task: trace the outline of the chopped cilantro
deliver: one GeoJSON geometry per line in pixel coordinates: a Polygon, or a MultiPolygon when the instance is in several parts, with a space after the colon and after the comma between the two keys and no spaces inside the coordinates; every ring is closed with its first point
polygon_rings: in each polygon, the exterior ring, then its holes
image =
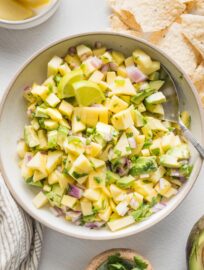
{"type": "Polygon", "coordinates": [[[75,179],[81,178],[82,177],[87,176],[87,173],[84,173],[80,174],[74,171],[72,174],[75,179]]]}
{"type": "Polygon", "coordinates": [[[102,178],[95,176],[94,179],[99,185],[103,180],[102,178]]]}

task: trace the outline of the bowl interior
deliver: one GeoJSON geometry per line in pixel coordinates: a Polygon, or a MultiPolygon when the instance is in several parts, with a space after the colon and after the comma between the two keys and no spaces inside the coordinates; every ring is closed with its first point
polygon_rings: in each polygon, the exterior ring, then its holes
{"type": "Polygon", "coordinates": [[[33,206],[32,199],[37,191],[35,188],[31,188],[26,185],[22,179],[18,163],[16,152],[16,146],[18,139],[22,137],[23,127],[27,121],[26,112],[26,106],[22,94],[25,87],[32,84],[33,82],[42,83],[46,76],[47,64],[51,57],[55,55],[63,56],[67,53],[67,49],[71,46],[81,43],[92,45],[97,41],[100,41],[108,47],[121,51],[127,55],[131,53],[136,47],[143,49],[154,59],[159,60],[163,65],[167,67],[174,77],[185,91],[182,97],[182,103],[183,109],[188,110],[192,117],[192,132],[197,139],[203,142],[202,133],[203,126],[201,114],[198,103],[196,99],[196,95],[189,84],[185,75],[181,76],[182,73],[174,63],[163,54],[149,45],[139,40],[126,36],[110,33],[92,33],[72,37],[61,41],[40,52],[30,60],[24,66],[14,79],[11,84],[4,98],[0,119],[0,128],[1,132],[0,147],[1,169],[6,183],[14,197],[25,210],[36,219],[55,230],[78,238],[99,239],[109,239],[122,237],[140,232],[150,227],[162,219],[175,209],[188,193],[196,179],[202,164],[202,161],[197,152],[192,147],[192,161],[194,168],[190,178],[180,191],[177,196],[170,200],[165,208],[145,221],[122,230],[113,233],[106,229],[98,231],[76,226],[59,218],[55,217],[49,209],[42,209],[38,210],[33,206]]]}

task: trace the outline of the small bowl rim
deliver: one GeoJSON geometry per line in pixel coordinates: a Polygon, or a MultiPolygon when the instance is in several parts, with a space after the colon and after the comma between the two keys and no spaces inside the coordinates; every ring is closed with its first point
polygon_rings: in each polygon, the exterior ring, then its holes
{"type": "MultiPolygon", "coordinates": [[[[201,164],[200,165],[196,172],[196,176],[194,180],[189,187],[184,193],[183,196],[172,205],[171,208],[166,211],[159,217],[148,224],[147,224],[135,232],[134,230],[127,232],[123,230],[118,231],[119,234],[115,234],[103,236],[92,236],[76,233],[68,231],[56,226],[51,224],[50,222],[43,219],[34,213],[29,211],[29,207],[23,202],[17,193],[10,184],[5,170],[3,165],[2,158],[2,154],[0,150],[0,171],[2,175],[4,181],[10,192],[13,196],[18,204],[33,218],[38,221],[45,226],[63,234],[69,236],[80,239],[95,240],[104,240],[117,239],[127,237],[144,231],[152,227],[169,216],[184,200],[190,192],[199,176],[204,163],[204,160],[200,159],[201,164]]],[[[77,34],[71,35],[66,36],[48,44],[41,49],[32,54],[16,72],[8,85],[5,90],[0,102],[0,122],[2,117],[3,112],[6,101],[12,86],[26,67],[28,65],[37,57],[47,50],[65,41],[80,37],[86,36],[97,35],[102,35],[119,36],[138,41],[148,46],[157,51],[171,62],[181,73],[182,71],[183,76],[189,85],[198,105],[198,107],[201,123],[201,129],[204,134],[204,117],[202,105],[198,93],[190,79],[184,70],[170,57],[164,52],[150,43],[140,38],[134,37],[128,34],[119,33],[111,31],[93,31],[91,32],[85,32],[77,34]]],[[[200,143],[203,144],[204,142],[204,138],[203,136],[200,143]]]]}
{"type": "Polygon", "coordinates": [[[18,26],[31,23],[32,22],[34,22],[41,19],[42,18],[53,9],[59,4],[61,0],[54,0],[53,3],[42,5],[44,6],[48,6],[47,10],[43,11],[42,13],[37,15],[24,20],[19,20],[15,21],[9,20],[0,19],[0,24],[10,26],[18,26]]]}

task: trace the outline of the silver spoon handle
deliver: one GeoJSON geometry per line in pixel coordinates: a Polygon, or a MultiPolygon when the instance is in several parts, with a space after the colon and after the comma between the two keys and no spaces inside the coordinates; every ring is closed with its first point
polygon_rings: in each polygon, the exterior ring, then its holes
{"type": "Polygon", "coordinates": [[[187,128],[186,127],[182,122],[180,119],[179,124],[184,135],[192,144],[197,150],[203,159],[204,159],[204,148],[194,137],[190,130],[187,128]]]}

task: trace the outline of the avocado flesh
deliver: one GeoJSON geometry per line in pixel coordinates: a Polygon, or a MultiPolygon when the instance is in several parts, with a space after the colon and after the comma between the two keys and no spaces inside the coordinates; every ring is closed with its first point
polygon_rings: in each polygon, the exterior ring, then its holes
{"type": "Polygon", "coordinates": [[[204,245],[204,231],[203,231],[197,235],[194,240],[190,256],[189,261],[189,270],[203,270],[204,268],[204,251],[203,253],[204,245]]]}
{"type": "Polygon", "coordinates": [[[80,69],[76,69],[65,75],[61,80],[58,87],[58,92],[59,98],[69,98],[75,96],[74,89],[72,84],[78,81],[83,80],[84,76],[82,70],[80,69]]]}
{"type": "MultiPolygon", "coordinates": [[[[124,259],[122,259],[122,263],[125,268],[125,269],[129,270],[133,269],[134,266],[132,261],[124,259]]],[[[104,261],[106,262],[103,262],[100,266],[95,269],[97,270],[106,270],[110,269],[108,267],[108,260],[104,261]]]]}
{"type": "Polygon", "coordinates": [[[105,97],[102,91],[99,86],[95,83],[90,81],[81,80],[73,84],[74,91],[76,99],[79,105],[84,106],[88,106],[94,104],[101,103],[105,98],[105,97]]]}

